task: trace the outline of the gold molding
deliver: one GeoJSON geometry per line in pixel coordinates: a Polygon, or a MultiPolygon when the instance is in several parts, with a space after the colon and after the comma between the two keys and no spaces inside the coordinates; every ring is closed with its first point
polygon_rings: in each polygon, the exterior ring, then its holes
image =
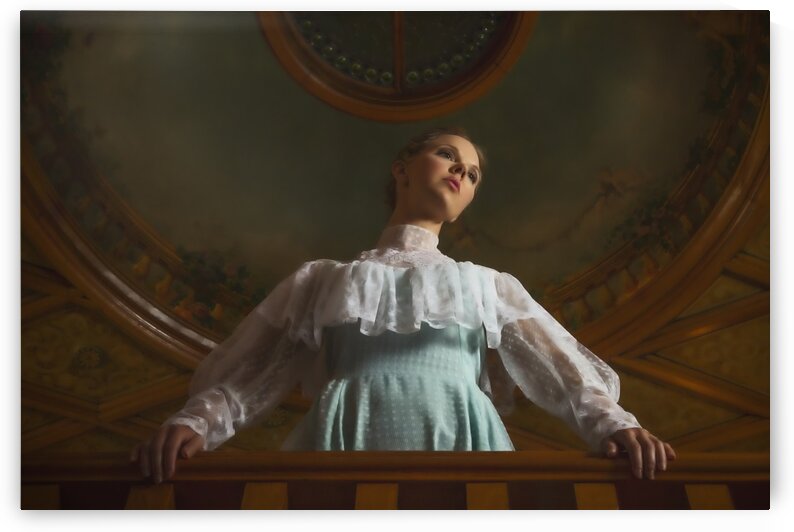
{"type": "Polygon", "coordinates": [[[670,444],[678,451],[707,451],[733,443],[741,441],[759,434],[769,433],[771,420],[758,418],[753,416],[744,416],[737,419],[669,440],[670,444]]]}
{"type": "Polygon", "coordinates": [[[22,453],[28,453],[36,451],[53,444],[89,431],[93,429],[94,425],[90,423],[73,421],[68,419],[62,419],[49,424],[23,433],[22,436],[21,449],[22,453]]]}
{"type": "Polygon", "coordinates": [[[748,389],[723,380],[656,357],[653,362],[642,360],[619,357],[611,360],[610,365],[615,368],[628,372],[654,382],[682,390],[697,397],[713,403],[745,413],[769,418],[769,396],[748,389]]]}
{"type": "Polygon", "coordinates": [[[186,396],[190,377],[186,375],[179,375],[121,395],[110,398],[105,401],[94,402],[77,398],[38,384],[26,382],[22,382],[22,405],[41,411],[79,421],[94,424],[112,421],[139,413],[142,409],[149,408],[186,396]]]}
{"type": "Polygon", "coordinates": [[[145,387],[130,391],[101,402],[98,409],[98,420],[110,421],[136,414],[142,410],[182,398],[187,398],[191,376],[183,374],[153,383],[145,387]]]}
{"type": "Polygon", "coordinates": [[[770,282],[770,262],[744,252],[740,252],[735,257],[725,264],[725,270],[733,277],[737,279],[760,287],[768,290],[770,282]]]}
{"type": "Polygon", "coordinates": [[[57,294],[74,289],[72,285],[56,271],[54,270],[30,263],[23,260],[21,264],[21,281],[23,286],[38,292],[51,295],[57,294]]]}
{"type": "Polygon", "coordinates": [[[32,383],[22,382],[21,398],[22,406],[57,415],[70,419],[91,424],[96,424],[97,420],[96,414],[97,410],[97,404],[93,402],[57,392],[47,387],[32,383]]]}
{"type": "Polygon", "coordinates": [[[748,296],[721,306],[673,321],[631,349],[622,354],[620,358],[631,358],[650,353],[687,341],[769,314],[770,304],[769,292],[763,292],[748,296]]]}
{"type": "Polygon", "coordinates": [[[90,301],[86,300],[81,292],[75,289],[70,289],[54,295],[49,295],[28,299],[23,301],[21,307],[21,317],[23,324],[45,315],[50,314],[70,304],[87,308],[95,308],[90,301]]]}

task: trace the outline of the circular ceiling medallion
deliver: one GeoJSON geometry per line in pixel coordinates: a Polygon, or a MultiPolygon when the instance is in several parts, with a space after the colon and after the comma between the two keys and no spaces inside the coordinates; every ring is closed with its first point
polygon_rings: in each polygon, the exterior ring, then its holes
{"type": "Polygon", "coordinates": [[[258,14],[263,32],[275,55],[287,72],[306,90],[335,108],[360,117],[387,122],[404,122],[430,119],[462,108],[485,94],[501,80],[518,59],[533,29],[537,13],[529,12],[262,12],[258,14]]]}

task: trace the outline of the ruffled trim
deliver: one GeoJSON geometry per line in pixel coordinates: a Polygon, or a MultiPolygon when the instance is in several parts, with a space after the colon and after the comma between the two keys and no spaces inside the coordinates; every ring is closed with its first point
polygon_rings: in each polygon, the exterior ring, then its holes
{"type": "Polygon", "coordinates": [[[468,262],[447,261],[410,268],[401,268],[370,261],[354,261],[347,263],[330,260],[318,260],[305,263],[289,277],[283,280],[255,310],[270,324],[280,328],[287,327],[291,338],[302,341],[315,350],[321,348],[323,327],[361,321],[360,332],[373,337],[387,331],[405,334],[419,331],[423,322],[439,329],[455,324],[470,328],[485,327],[488,347],[495,349],[501,344],[501,328],[509,322],[530,317],[544,311],[531,297],[514,276],[468,262]]]}

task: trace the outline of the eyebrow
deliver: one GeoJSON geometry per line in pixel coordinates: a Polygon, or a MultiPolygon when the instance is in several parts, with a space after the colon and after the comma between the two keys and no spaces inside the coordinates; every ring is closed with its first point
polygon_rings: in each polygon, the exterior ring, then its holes
{"type": "MultiPolygon", "coordinates": [[[[461,158],[460,155],[458,148],[452,145],[446,144],[440,144],[436,146],[439,147],[448,147],[454,150],[459,160],[461,158]]],[[[477,165],[472,165],[472,166],[477,172],[478,176],[482,177],[482,173],[480,169],[477,165]]]]}

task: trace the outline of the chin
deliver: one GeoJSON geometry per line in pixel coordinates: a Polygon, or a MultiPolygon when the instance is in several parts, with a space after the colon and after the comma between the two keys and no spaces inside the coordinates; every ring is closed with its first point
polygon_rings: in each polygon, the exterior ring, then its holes
{"type": "Polygon", "coordinates": [[[423,204],[423,210],[436,221],[445,221],[454,215],[450,208],[452,207],[450,199],[443,193],[437,193],[430,196],[423,204]]]}
{"type": "Polygon", "coordinates": [[[455,219],[459,219],[459,214],[453,213],[446,211],[448,212],[441,213],[439,214],[438,219],[440,221],[444,223],[454,223],[455,219]]]}

